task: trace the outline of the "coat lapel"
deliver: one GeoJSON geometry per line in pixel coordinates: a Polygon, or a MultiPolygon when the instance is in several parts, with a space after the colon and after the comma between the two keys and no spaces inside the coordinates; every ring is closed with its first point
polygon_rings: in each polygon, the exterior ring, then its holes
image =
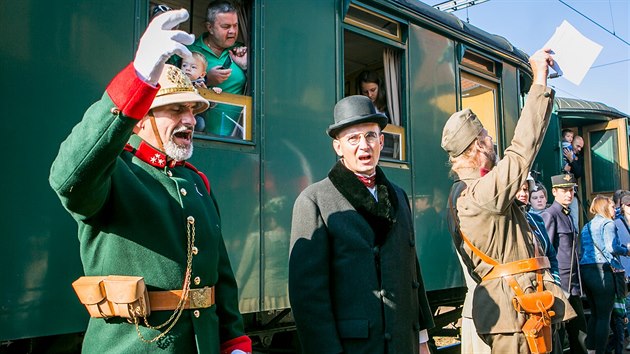
{"type": "Polygon", "coordinates": [[[353,207],[368,223],[375,235],[375,243],[379,245],[385,241],[385,237],[391,229],[395,219],[397,200],[396,193],[380,168],[376,167],[376,187],[378,198],[378,203],[366,187],[358,179],[355,174],[346,168],[340,160],[331,170],[328,176],[335,187],[353,207]]]}

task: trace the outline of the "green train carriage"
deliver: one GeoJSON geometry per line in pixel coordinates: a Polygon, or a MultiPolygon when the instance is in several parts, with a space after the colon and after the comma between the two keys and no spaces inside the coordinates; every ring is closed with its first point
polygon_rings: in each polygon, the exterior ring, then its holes
{"type": "MultiPolygon", "coordinates": [[[[291,211],[294,199],[304,187],[324,177],[336,159],[325,131],[332,120],[332,108],[338,99],[358,92],[354,80],[361,70],[375,70],[387,80],[391,122],[386,131],[387,144],[381,164],[390,178],[407,191],[414,211],[417,248],[432,306],[456,308],[437,317],[440,324],[456,321],[465,292],[463,276],[449,236],[444,227],[444,208],[450,185],[446,155],[440,148],[441,129],[449,114],[463,107],[472,107],[482,117],[500,152],[509,144],[531,76],[526,54],[513,47],[505,38],[488,33],[417,1],[265,0],[241,0],[241,39],[249,48],[248,84],[244,95],[217,95],[205,90],[206,97],[229,108],[224,113],[239,125],[229,136],[213,136],[202,131],[196,134],[193,163],[208,175],[221,209],[225,239],[240,289],[240,304],[249,332],[260,346],[275,345],[273,338],[291,336],[292,325],[287,290],[287,270],[291,211]]],[[[7,169],[2,178],[4,201],[0,243],[3,270],[0,280],[0,348],[46,347],[59,338],[66,342],[85,329],[88,315],[77,300],[69,284],[82,274],[75,223],[67,214],[46,181],[57,148],[91,103],[98,99],[112,76],[131,61],[153,3],[146,0],[68,1],[45,4],[28,0],[0,3],[0,17],[7,30],[0,36],[3,70],[7,128],[17,126],[4,138],[7,169]]],[[[620,177],[607,183],[627,187],[627,116],[612,109],[598,111],[577,123],[559,108],[545,143],[552,153],[539,154],[538,166],[546,177],[560,160],[559,129],[564,126],[590,126],[598,121],[597,114],[618,123],[617,147],[626,151],[610,155],[620,177]]],[[[203,30],[206,1],[172,0],[160,2],[189,9],[192,19],[181,28],[199,35],[203,30]]],[[[594,167],[596,179],[607,177],[594,167]]]]}

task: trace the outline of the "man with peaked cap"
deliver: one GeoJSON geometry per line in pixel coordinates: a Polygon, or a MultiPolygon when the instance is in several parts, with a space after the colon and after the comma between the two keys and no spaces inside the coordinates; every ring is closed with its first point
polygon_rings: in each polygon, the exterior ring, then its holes
{"type": "Polygon", "coordinates": [[[539,291],[542,277],[542,288],[552,292],[556,300],[551,309],[556,314],[550,319],[555,323],[575,316],[559,286],[554,282],[549,270],[549,263],[539,247],[525,217],[514,198],[526,180],[547,128],[552,108],[554,91],[545,86],[549,67],[553,62],[548,49],[537,51],[529,60],[534,75],[533,82],[509,147],[505,151],[503,159],[495,164],[496,156],[492,140],[475,114],[469,109],[455,113],[448,119],[443,130],[442,147],[449,155],[452,174],[456,180],[449,197],[449,225],[455,246],[473,279],[478,283],[474,291],[472,317],[478,333],[491,348],[492,353],[530,353],[522,328],[525,319],[523,314],[515,310],[512,300],[517,292],[530,293],[539,291]],[[526,262],[527,268],[504,267],[519,261],[526,262]]]}
{"type": "MultiPolygon", "coordinates": [[[[188,78],[178,68],[164,64],[172,54],[191,55],[184,45],[192,43],[194,37],[184,32],[170,30],[188,19],[188,13],[183,9],[160,14],[150,23],[142,37],[134,61],[111,80],[102,98],[88,109],[82,120],[63,143],[51,169],[50,184],[59,196],[64,206],[78,223],[81,258],[85,274],[89,276],[127,275],[143,277],[148,289],[150,315],[129,321],[123,317],[91,318],[84,338],[83,351],[99,353],[109,352],[118,353],[251,353],[251,340],[244,334],[243,321],[238,309],[237,288],[222,236],[218,208],[206,177],[186,161],[192,155],[194,115],[207,109],[209,103],[198,94],[188,78]]],[[[117,295],[107,292],[108,299],[117,295]]]]}
{"type": "Polygon", "coordinates": [[[387,124],[387,117],[377,112],[368,97],[358,95],[344,98],[334,106],[334,122],[326,131],[332,139],[333,148],[340,158],[326,178],[306,188],[296,200],[293,212],[289,266],[289,295],[300,341],[304,354],[363,353],[429,353],[427,330],[434,326],[416,254],[412,215],[406,193],[388,180],[382,170],[377,166],[384,141],[381,131],[387,124]]]}
{"type": "Polygon", "coordinates": [[[574,198],[574,189],[577,183],[573,173],[551,176],[552,191],[554,198],[552,205],[541,213],[550,240],[556,250],[561,283],[563,289],[569,297],[569,301],[578,316],[564,324],[572,353],[585,353],[586,323],[581,298],[582,292],[578,257],[579,251],[578,233],[571,217],[570,206],[574,198]]]}

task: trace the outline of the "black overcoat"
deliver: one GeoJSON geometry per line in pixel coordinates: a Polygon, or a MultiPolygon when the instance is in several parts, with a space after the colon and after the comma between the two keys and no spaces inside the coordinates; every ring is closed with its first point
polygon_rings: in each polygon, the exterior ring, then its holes
{"type": "Polygon", "coordinates": [[[334,185],[329,177],[304,190],[294,203],[289,274],[289,288],[291,304],[304,353],[418,353],[419,331],[433,327],[433,322],[416,254],[412,217],[405,192],[396,186],[390,185],[391,190],[395,191],[397,205],[390,231],[385,235],[380,244],[371,226],[334,185]]]}

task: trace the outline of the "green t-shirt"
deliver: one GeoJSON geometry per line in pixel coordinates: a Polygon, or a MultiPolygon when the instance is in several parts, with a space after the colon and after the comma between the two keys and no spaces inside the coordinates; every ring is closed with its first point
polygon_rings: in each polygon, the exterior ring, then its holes
{"type": "MultiPolygon", "coordinates": [[[[229,49],[224,50],[218,58],[213,51],[208,47],[204,40],[209,33],[205,33],[200,37],[198,37],[192,45],[188,46],[188,49],[192,51],[196,51],[203,54],[208,62],[208,66],[207,71],[216,66],[224,65],[223,64],[228,56],[229,49]]],[[[244,71],[239,66],[232,62],[231,66],[232,72],[228,79],[216,86],[220,88],[225,92],[236,94],[243,94],[243,90],[247,79],[244,71]]],[[[242,45],[238,43],[233,47],[238,47],[242,45]]]]}
{"type": "MultiPolygon", "coordinates": [[[[206,112],[202,118],[206,120],[206,125],[205,132],[222,136],[235,136],[240,138],[244,135],[242,131],[242,127],[235,125],[240,117],[232,117],[233,115],[229,110],[229,105],[219,104],[206,112]]],[[[218,57],[207,45],[204,40],[208,34],[206,31],[202,36],[198,37],[192,45],[188,46],[188,50],[200,52],[204,55],[208,63],[207,70],[223,64],[229,55],[229,49],[225,49],[218,57]]],[[[236,64],[233,61],[230,66],[232,73],[223,83],[215,86],[221,88],[224,92],[242,95],[247,78],[245,72],[236,64]]],[[[242,46],[238,42],[233,47],[242,46]]]]}

